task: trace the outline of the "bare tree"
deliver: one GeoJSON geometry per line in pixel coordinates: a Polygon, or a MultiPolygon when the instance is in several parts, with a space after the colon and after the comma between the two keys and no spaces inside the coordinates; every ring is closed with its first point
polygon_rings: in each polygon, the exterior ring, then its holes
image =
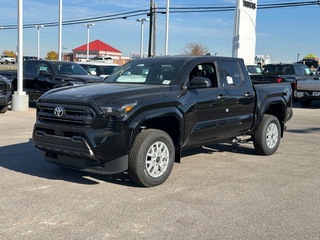
{"type": "Polygon", "coordinates": [[[205,55],[209,53],[209,51],[208,47],[204,45],[199,43],[191,42],[192,43],[187,43],[183,51],[183,54],[186,55],[205,55]]]}

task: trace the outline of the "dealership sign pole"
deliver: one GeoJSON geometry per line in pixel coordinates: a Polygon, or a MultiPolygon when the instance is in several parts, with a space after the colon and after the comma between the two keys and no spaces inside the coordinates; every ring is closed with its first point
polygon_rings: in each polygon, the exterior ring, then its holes
{"type": "Polygon", "coordinates": [[[237,0],[237,5],[235,15],[235,21],[233,41],[232,52],[232,56],[235,57],[243,58],[246,64],[253,64],[255,59],[256,37],[256,18],[257,4],[257,0],[237,0]]]}

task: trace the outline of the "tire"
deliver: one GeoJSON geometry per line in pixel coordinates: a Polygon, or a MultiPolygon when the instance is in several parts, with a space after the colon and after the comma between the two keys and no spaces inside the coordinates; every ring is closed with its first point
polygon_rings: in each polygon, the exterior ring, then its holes
{"type": "Polygon", "coordinates": [[[300,102],[301,106],[305,107],[309,107],[311,105],[312,101],[311,99],[301,99],[300,102]]]}
{"type": "Polygon", "coordinates": [[[130,150],[129,157],[128,172],[130,177],[132,181],[141,186],[147,187],[151,187],[159,185],[165,182],[169,176],[172,170],[174,164],[175,154],[175,148],[172,140],[170,136],[165,132],[160,130],[154,129],[147,129],[138,134],[133,145],[132,149],[130,150]]]}
{"type": "Polygon", "coordinates": [[[3,113],[7,112],[8,108],[8,104],[7,106],[0,106],[0,114],[4,114],[3,113]]]}
{"type": "Polygon", "coordinates": [[[258,131],[253,137],[253,141],[254,147],[257,153],[263,155],[270,155],[274,154],[277,150],[279,146],[281,137],[281,130],[279,120],[274,116],[265,114],[262,121],[261,125],[258,131]]]}

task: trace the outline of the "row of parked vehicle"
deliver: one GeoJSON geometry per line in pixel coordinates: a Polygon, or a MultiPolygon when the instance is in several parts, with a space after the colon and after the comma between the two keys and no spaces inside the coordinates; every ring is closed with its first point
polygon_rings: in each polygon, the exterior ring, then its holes
{"type": "Polygon", "coordinates": [[[258,65],[247,65],[247,69],[250,75],[253,84],[259,84],[278,83],[289,82],[292,87],[292,91],[294,98],[298,99],[302,106],[310,106],[313,100],[320,100],[320,67],[313,71],[305,64],[298,62],[296,63],[291,63],[267,64],[262,68],[258,65]]]}
{"type": "MultiPolygon", "coordinates": [[[[91,83],[98,83],[102,82],[111,74],[112,74],[119,65],[118,64],[95,62],[79,62],[79,63],[64,61],[52,61],[40,60],[34,59],[36,60],[25,60],[23,66],[23,88],[29,96],[30,100],[36,100],[44,93],[51,89],[66,86],[73,86],[91,83]]],[[[5,113],[7,110],[11,100],[12,94],[17,88],[17,70],[0,70],[0,113],[5,113]]]]}
{"type": "MultiPolygon", "coordinates": [[[[24,75],[23,88],[27,93],[31,99],[36,99],[45,92],[51,89],[64,86],[103,82],[105,78],[112,74],[118,66],[117,64],[96,62],[73,62],[53,61],[39,60],[32,58],[34,60],[24,60],[24,75]]],[[[281,63],[277,64],[267,64],[262,68],[258,65],[247,65],[247,69],[251,77],[253,84],[263,84],[288,82],[292,85],[293,96],[299,100],[302,106],[310,106],[314,100],[320,100],[320,67],[318,66],[317,70],[313,72],[306,64],[298,63],[285,64],[281,63]]],[[[11,96],[14,90],[17,89],[17,70],[2,70],[0,73],[0,113],[5,113],[11,100],[11,96]]]]}

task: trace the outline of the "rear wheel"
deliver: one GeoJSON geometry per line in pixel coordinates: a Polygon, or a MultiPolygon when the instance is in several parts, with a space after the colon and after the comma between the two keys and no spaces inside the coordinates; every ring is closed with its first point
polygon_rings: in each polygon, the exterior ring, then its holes
{"type": "Polygon", "coordinates": [[[170,174],[172,170],[174,162],[175,156],[175,150],[173,142],[170,136],[165,132],[160,130],[154,129],[147,129],[138,134],[129,155],[129,163],[128,170],[131,180],[141,186],[147,187],[151,187],[159,185],[166,181],[170,174]]]}
{"type": "Polygon", "coordinates": [[[276,152],[279,146],[280,142],[281,134],[281,130],[279,121],[275,116],[266,114],[263,118],[261,125],[258,131],[253,137],[253,141],[255,150],[260,154],[265,155],[271,155],[276,152]]]}

